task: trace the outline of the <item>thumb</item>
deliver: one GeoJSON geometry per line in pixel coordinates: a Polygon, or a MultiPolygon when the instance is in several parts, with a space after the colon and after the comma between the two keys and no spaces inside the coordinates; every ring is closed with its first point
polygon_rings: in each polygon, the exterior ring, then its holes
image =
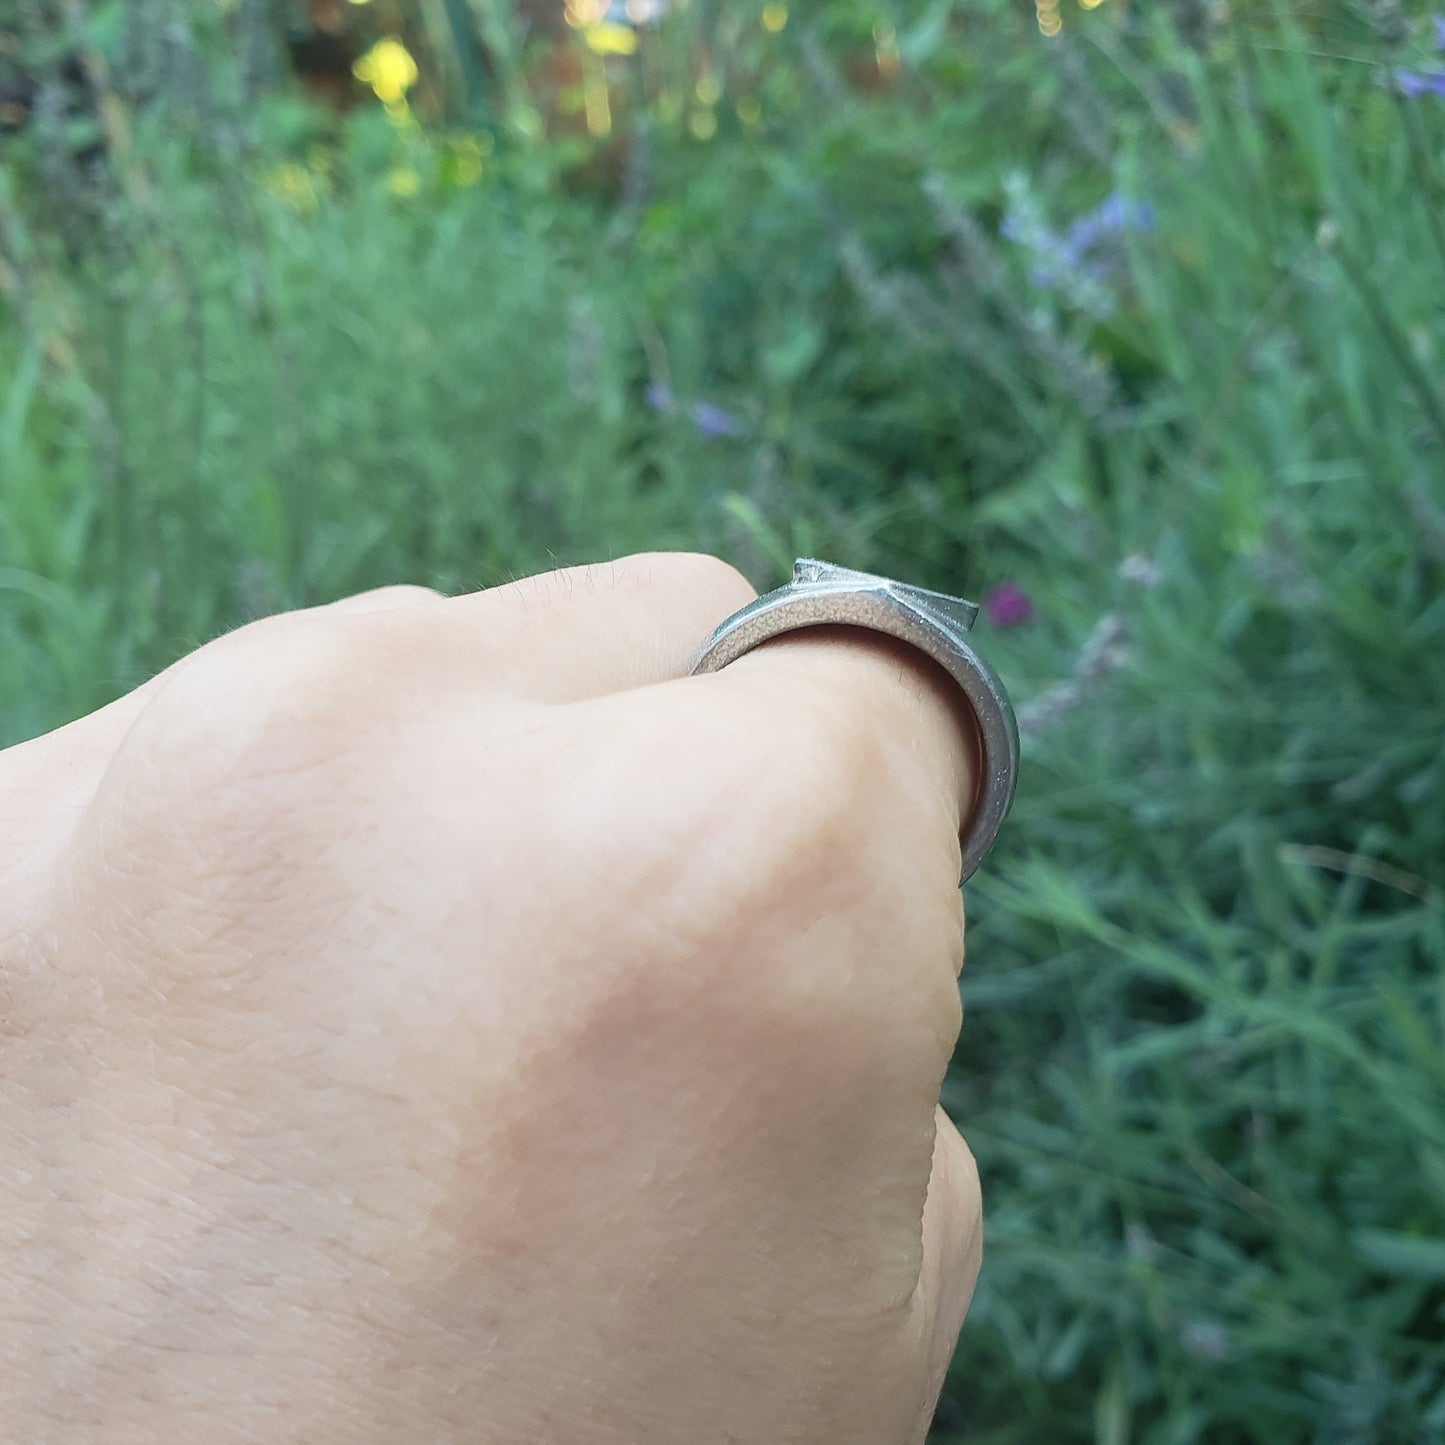
{"type": "Polygon", "coordinates": [[[923,1217],[923,1261],[917,1300],[922,1330],[921,1347],[928,1352],[928,1375],[914,1438],[921,1444],[926,1436],[974,1289],[982,1259],[982,1207],[980,1181],[973,1155],[955,1125],[940,1107],[937,1111],[933,1163],[923,1217]]]}

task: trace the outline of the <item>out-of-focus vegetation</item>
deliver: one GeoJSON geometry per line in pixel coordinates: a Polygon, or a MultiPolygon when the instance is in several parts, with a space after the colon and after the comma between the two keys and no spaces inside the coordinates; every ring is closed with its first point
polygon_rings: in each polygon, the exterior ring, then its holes
{"type": "Polygon", "coordinates": [[[245,617],[404,578],[462,590],[556,563],[670,546],[722,551],[768,587],[805,553],[989,598],[987,647],[1020,703],[1027,757],[1014,818],[971,894],[968,1024],[945,1098],[978,1152],[990,1208],[986,1270],[940,1414],[937,1438],[986,1445],[1445,1441],[1445,30],[1422,9],[1381,0],[1154,0],[881,0],[789,9],[782,3],[540,7],[454,0],[424,6],[55,0],[24,7],[0,39],[0,744],[63,722],[245,617]]]}

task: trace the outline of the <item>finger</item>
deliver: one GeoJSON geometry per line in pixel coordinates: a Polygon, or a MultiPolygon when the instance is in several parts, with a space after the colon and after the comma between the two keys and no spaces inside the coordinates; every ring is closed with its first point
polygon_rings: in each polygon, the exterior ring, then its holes
{"type": "Polygon", "coordinates": [[[920,1411],[917,1441],[924,1440],[977,1282],[982,1256],[982,1195],[976,1165],[968,1146],[941,1107],[937,1112],[934,1159],[923,1217],[923,1263],[916,1300],[928,1362],[927,1384],[920,1411]]]}
{"type": "Polygon", "coordinates": [[[289,618],[359,615],[368,613],[426,609],[436,610],[447,605],[451,599],[431,588],[413,584],[396,584],[369,590],[340,599],[328,604],[281,615],[289,618]]]}
{"type": "MultiPolygon", "coordinates": [[[[809,628],[778,637],[749,652],[719,672],[696,680],[701,684],[748,695],[765,716],[804,715],[820,729],[861,733],[871,746],[848,748],[841,753],[858,764],[862,759],[888,771],[894,806],[889,815],[872,820],[885,848],[896,840],[885,836],[890,827],[915,839],[927,837],[947,854],[958,850],[958,833],[972,806],[979,770],[978,735],[970,706],[957,683],[926,653],[889,636],[857,627],[828,625],[809,628]]],[[[955,884],[958,874],[957,859],[944,856],[937,860],[951,868],[955,884]]]]}
{"type": "Polygon", "coordinates": [[[374,589],[323,605],[268,616],[236,628],[184,656],[115,701],[65,725],[3,751],[10,786],[45,785],[49,803],[72,796],[78,808],[88,798],[98,776],[138,716],[177,671],[202,653],[209,653],[316,619],[355,616],[444,605],[446,599],[430,589],[409,584],[374,589]]]}
{"type": "Polygon", "coordinates": [[[79,790],[112,753],[143,709],[179,669],[201,654],[248,645],[293,627],[376,619],[379,630],[385,613],[405,624],[392,630],[398,664],[549,702],[575,701],[683,676],[697,648],[714,626],[757,595],[738,571],[711,555],[653,552],[545,573],[482,592],[449,599],[417,586],[387,586],[321,606],[268,617],[235,629],[183,658],[115,702],[5,754],[10,765],[64,757],[64,766],[80,775],[79,790]]]}
{"type": "Polygon", "coordinates": [[[577,702],[683,677],[698,648],[716,625],[756,597],[756,591],[737,570],[711,555],[685,553],[645,553],[610,562],[560,569],[451,601],[432,639],[439,661],[473,675],[493,690],[509,689],[539,702],[577,702]]]}
{"type": "Polygon", "coordinates": [[[652,553],[544,573],[480,593],[449,599],[416,586],[387,587],[314,608],[279,614],[242,626],[193,652],[110,705],[4,754],[13,775],[55,780],[82,807],[104,766],[142,711],[175,673],[201,654],[249,646],[291,628],[338,622],[348,624],[406,620],[389,631],[398,665],[550,702],[575,701],[683,676],[697,647],[716,624],[757,595],[746,579],[720,559],[700,554],[652,553]]]}

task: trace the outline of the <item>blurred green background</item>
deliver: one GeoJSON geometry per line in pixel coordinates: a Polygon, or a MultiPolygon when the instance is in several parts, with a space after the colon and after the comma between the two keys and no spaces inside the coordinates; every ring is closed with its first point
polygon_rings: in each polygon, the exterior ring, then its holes
{"type": "Polygon", "coordinates": [[[986,600],[982,642],[1019,702],[1026,762],[1013,819],[969,894],[968,1025],[944,1098],[978,1153],[989,1209],[987,1260],[934,1438],[983,1445],[1445,1441],[1445,22],[1391,0],[841,0],[831,5],[370,0],[29,0],[0,22],[0,746],[88,711],[244,619],[404,579],[462,591],[561,564],[671,547],[721,552],[765,589],[810,553],[986,600]]]}

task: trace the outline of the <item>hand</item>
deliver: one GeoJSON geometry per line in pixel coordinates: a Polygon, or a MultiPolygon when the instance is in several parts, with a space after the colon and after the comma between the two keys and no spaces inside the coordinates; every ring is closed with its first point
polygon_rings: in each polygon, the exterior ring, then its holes
{"type": "Polygon", "coordinates": [[[980,1201],[972,1157],[936,1104],[960,1020],[959,800],[971,791],[971,756],[951,688],[922,655],[874,635],[833,628],[776,640],[713,676],[681,676],[705,633],[754,594],[738,573],[705,556],[657,554],[555,573],[456,600],[398,587],[258,622],[209,644],[107,708],[0,756],[0,1435],[11,1442],[369,1441],[584,1445],[881,1445],[922,1440],[979,1266],[980,1201]]]}

